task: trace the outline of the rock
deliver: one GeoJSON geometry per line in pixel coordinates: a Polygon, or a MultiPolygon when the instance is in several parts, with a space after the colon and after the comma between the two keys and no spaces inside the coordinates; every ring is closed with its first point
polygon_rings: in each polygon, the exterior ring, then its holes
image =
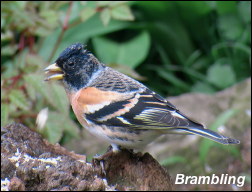
{"type": "Polygon", "coordinates": [[[86,161],[86,157],[69,151],[57,144],[55,145],[49,143],[45,140],[39,134],[20,124],[11,124],[1,129],[2,136],[1,137],[1,190],[30,191],[47,191],[52,190],[56,191],[101,190],[115,190],[122,189],[127,190],[131,189],[138,190],[171,190],[171,182],[168,173],[149,154],[139,155],[125,150],[116,154],[112,154],[94,165],[86,161]]]}

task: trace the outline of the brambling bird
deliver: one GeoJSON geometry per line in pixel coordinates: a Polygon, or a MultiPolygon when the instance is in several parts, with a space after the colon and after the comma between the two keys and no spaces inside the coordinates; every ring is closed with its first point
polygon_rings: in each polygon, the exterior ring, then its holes
{"type": "Polygon", "coordinates": [[[66,48],[60,55],[54,64],[49,66],[44,70],[50,75],[44,80],[60,80],[62,81],[73,110],[79,122],[89,131],[94,135],[110,143],[114,151],[119,150],[119,146],[130,149],[140,148],[146,145],[162,134],[176,133],[181,134],[195,134],[212,140],[222,144],[240,144],[239,140],[233,139],[222,135],[206,128],[201,124],[194,120],[190,119],[182,113],[171,103],[139,82],[107,66],[99,61],[93,54],[86,50],[82,44],[77,43],[66,48]]]}

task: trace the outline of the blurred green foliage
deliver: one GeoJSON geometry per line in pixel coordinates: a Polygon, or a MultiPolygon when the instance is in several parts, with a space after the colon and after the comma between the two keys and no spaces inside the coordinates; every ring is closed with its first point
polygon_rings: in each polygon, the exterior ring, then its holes
{"type": "Polygon", "coordinates": [[[197,1],[185,2],[175,1],[163,2],[159,1],[133,2],[102,1],[82,2],[53,2],[1,1],[1,126],[13,121],[20,122],[39,131],[52,142],[67,142],[70,138],[79,136],[79,131],[76,121],[72,120],[69,106],[66,95],[62,87],[55,83],[47,83],[43,81],[44,75],[43,68],[55,61],[61,51],[71,44],[78,42],[84,43],[101,61],[128,75],[141,80],[152,89],[165,96],[170,95],[176,95],[186,92],[199,92],[212,93],[226,88],[250,76],[251,64],[251,2],[228,1],[224,2],[214,1],[197,1]],[[41,120],[48,117],[45,124],[36,125],[36,119],[41,120]],[[49,108],[47,113],[40,112],[45,108],[49,108]]]}
{"type": "MultiPolygon", "coordinates": [[[[62,50],[71,44],[77,42],[86,43],[89,39],[123,29],[130,25],[129,23],[121,21],[130,21],[135,18],[126,2],[33,2],[1,2],[1,55],[2,59],[1,68],[1,125],[3,126],[11,122],[20,122],[40,132],[52,143],[61,142],[66,142],[70,139],[79,135],[79,129],[71,114],[67,97],[62,87],[56,83],[45,83],[43,70],[49,63],[53,61],[62,50]]],[[[147,53],[134,62],[139,62],[143,60],[147,53]]],[[[132,69],[124,68],[130,73],[134,74],[132,69]]],[[[145,34],[144,39],[149,34],[145,34]]],[[[132,46],[131,42],[128,46],[132,46]]]]}

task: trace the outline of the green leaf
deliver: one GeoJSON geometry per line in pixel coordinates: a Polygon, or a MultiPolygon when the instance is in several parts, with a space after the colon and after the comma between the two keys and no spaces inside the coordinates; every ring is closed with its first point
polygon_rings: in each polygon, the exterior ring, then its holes
{"type": "Polygon", "coordinates": [[[110,1],[110,4],[107,6],[112,7],[114,7],[122,5],[131,5],[129,4],[133,2],[121,1],[110,1]]]}
{"type": "Polygon", "coordinates": [[[81,9],[80,16],[81,20],[84,22],[90,18],[96,13],[95,8],[87,7],[85,7],[82,11],[81,9]]]}
{"type": "Polygon", "coordinates": [[[239,158],[241,154],[239,148],[238,150],[237,146],[233,145],[220,145],[219,147],[223,149],[223,150],[227,150],[229,153],[230,154],[237,158],[239,158]]]}
{"type": "Polygon", "coordinates": [[[200,159],[203,164],[206,162],[206,159],[210,149],[211,149],[211,146],[212,148],[215,144],[214,142],[208,139],[206,139],[202,140],[202,141],[199,146],[200,146],[199,149],[199,155],[200,159]]]}
{"type": "Polygon", "coordinates": [[[212,10],[212,5],[208,3],[210,2],[208,1],[192,1],[188,2],[176,1],[176,4],[178,4],[181,10],[182,9],[184,13],[181,14],[185,14],[190,18],[191,18],[199,16],[203,16],[209,14],[212,10]]]}
{"type": "Polygon", "coordinates": [[[1,104],[1,126],[5,126],[6,125],[8,121],[9,111],[9,106],[6,104],[1,104]]]}
{"type": "MultiPolygon", "coordinates": [[[[4,32],[2,32],[1,37],[1,42],[7,41],[11,41],[14,37],[14,35],[12,31],[8,30],[4,32]]],[[[1,50],[1,55],[3,55],[3,46],[1,50]]],[[[7,50],[7,53],[11,51],[9,50],[7,50]]],[[[1,29],[3,26],[5,25],[1,26],[1,29]]],[[[2,18],[1,19],[2,21],[2,18]]]]}
{"type": "Polygon", "coordinates": [[[199,82],[195,82],[197,83],[193,85],[191,89],[191,92],[195,92],[206,93],[210,94],[208,93],[215,93],[216,91],[212,86],[206,83],[198,81],[199,82]]]}
{"type": "Polygon", "coordinates": [[[28,95],[31,100],[35,100],[36,98],[36,93],[37,93],[34,87],[32,86],[26,86],[26,90],[28,95]]]}
{"type": "Polygon", "coordinates": [[[36,73],[27,75],[23,77],[28,85],[33,87],[37,92],[44,96],[44,97],[51,106],[55,107],[56,110],[63,113],[67,113],[68,111],[69,102],[63,87],[55,82],[45,82],[44,80],[45,76],[44,76],[42,71],[41,70],[41,74],[36,73]]]}
{"type": "MultiPolygon", "coordinates": [[[[78,25],[74,26],[66,31],[62,40],[53,58],[53,61],[55,61],[59,55],[65,48],[74,43],[78,42],[85,43],[88,39],[88,38],[113,32],[127,28],[130,24],[129,22],[125,22],[113,20],[105,27],[104,26],[101,21],[98,14],[95,14],[94,16],[89,19],[85,22],[83,22],[78,25]]],[[[49,36],[45,38],[39,51],[39,55],[47,61],[52,51],[53,47],[57,40],[60,34],[60,28],[53,33],[49,36]]]]}
{"type": "Polygon", "coordinates": [[[251,18],[251,1],[240,1],[238,5],[238,10],[242,18],[242,19],[244,22],[249,24],[250,26],[251,18]]]}
{"type": "Polygon", "coordinates": [[[116,6],[111,9],[111,14],[112,18],[120,20],[126,20],[130,21],[134,20],[134,17],[129,7],[130,6],[124,5],[119,5],[121,6],[116,6]]]}
{"type": "Polygon", "coordinates": [[[24,48],[26,49],[22,50],[22,52],[15,57],[14,62],[15,67],[16,67],[21,70],[24,70],[26,67],[26,58],[29,52],[28,48],[24,48]]]}
{"type": "Polygon", "coordinates": [[[201,51],[197,50],[195,50],[188,58],[185,63],[185,66],[193,66],[193,65],[197,60],[198,59],[199,59],[202,54],[201,51]]]}
{"type": "Polygon", "coordinates": [[[150,36],[148,32],[146,31],[144,31],[131,40],[120,46],[120,50],[118,54],[118,59],[117,63],[126,65],[132,68],[136,68],[146,57],[148,54],[150,46],[150,36]],[[136,52],[137,49],[137,54],[136,52]]]}
{"type": "MultiPolygon", "coordinates": [[[[58,12],[54,10],[50,10],[46,9],[48,10],[44,10],[40,12],[40,16],[43,18],[45,18],[47,26],[48,25],[57,25],[58,20],[59,16],[58,12]]],[[[46,27],[45,25],[44,27],[46,27]]]]}
{"type": "Polygon", "coordinates": [[[114,64],[125,65],[130,67],[133,68],[137,67],[146,57],[148,53],[150,46],[150,37],[148,33],[144,31],[134,38],[126,42],[118,43],[110,40],[103,37],[96,37],[92,39],[93,41],[94,47],[97,54],[101,61],[108,64],[114,64]],[[136,55],[136,51],[137,49],[137,53],[136,55]]]}
{"type": "Polygon", "coordinates": [[[60,141],[63,135],[63,132],[66,131],[69,136],[72,137],[78,137],[79,135],[79,131],[76,124],[72,121],[68,115],[61,114],[63,113],[49,111],[48,119],[46,123],[45,127],[42,131],[46,136],[50,143],[56,143],[60,141]]]}
{"type": "Polygon", "coordinates": [[[157,70],[158,74],[163,78],[175,86],[180,88],[184,91],[188,91],[190,87],[188,84],[177,77],[172,73],[168,72],[164,70],[157,70]]]}
{"type": "Polygon", "coordinates": [[[42,75],[42,71],[41,70],[41,74],[36,73],[32,73],[24,76],[24,79],[28,86],[32,86],[37,92],[38,93],[42,95],[47,101],[48,102],[53,105],[55,101],[53,101],[50,95],[50,93],[49,89],[46,85],[46,82],[44,80],[45,77],[42,75]]]}
{"type": "Polygon", "coordinates": [[[59,84],[55,82],[47,85],[50,91],[50,96],[54,102],[54,105],[59,112],[63,113],[68,114],[69,110],[69,102],[65,91],[63,87],[64,86],[59,85],[59,84]]]}
{"type": "Polygon", "coordinates": [[[45,37],[49,35],[54,31],[52,30],[42,26],[37,26],[35,30],[34,28],[34,34],[41,37],[45,37]]]}
{"type": "Polygon", "coordinates": [[[161,165],[164,166],[169,166],[173,164],[182,163],[186,163],[187,161],[188,160],[184,157],[180,156],[173,156],[171,157],[170,157],[160,162],[161,165]]]}
{"type": "Polygon", "coordinates": [[[221,36],[228,40],[237,40],[242,34],[244,30],[244,26],[243,26],[241,21],[236,15],[232,14],[227,14],[229,15],[224,15],[220,17],[219,16],[218,25],[218,29],[221,36]]]}
{"type": "Polygon", "coordinates": [[[234,13],[236,11],[237,7],[237,2],[233,1],[216,1],[216,9],[219,14],[223,14],[234,13]]]}
{"type": "Polygon", "coordinates": [[[111,18],[111,13],[109,9],[108,8],[104,8],[106,9],[103,9],[100,15],[101,20],[104,26],[107,26],[108,25],[111,18]]]}
{"type": "Polygon", "coordinates": [[[43,66],[45,63],[41,58],[39,55],[29,53],[28,55],[27,53],[26,60],[26,64],[30,65],[43,66]]]}
{"type": "Polygon", "coordinates": [[[46,123],[45,128],[44,127],[43,131],[46,135],[47,138],[49,142],[54,144],[55,143],[59,142],[63,134],[63,126],[64,124],[68,119],[63,116],[62,114],[54,112],[49,111],[48,119],[46,123]],[[63,120],[65,121],[62,121],[63,120]]]}
{"type": "Polygon", "coordinates": [[[217,44],[212,47],[212,55],[217,62],[223,64],[232,64],[232,67],[233,71],[236,75],[236,80],[239,81],[245,79],[245,78],[250,76],[251,67],[250,64],[251,51],[250,46],[248,46],[244,44],[239,42],[230,44],[230,42],[222,42],[217,44]]]}
{"type": "Polygon", "coordinates": [[[17,51],[18,47],[17,45],[13,44],[8,44],[8,45],[1,47],[1,55],[7,56],[11,56],[12,55],[17,51]]]}
{"type": "Polygon", "coordinates": [[[75,138],[79,137],[80,135],[80,131],[76,123],[68,116],[64,119],[66,119],[62,127],[63,127],[64,131],[68,134],[68,136],[75,138]]]}
{"type": "Polygon", "coordinates": [[[207,76],[208,81],[210,82],[219,88],[222,89],[226,88],[231,85],[235,83],[235,76],[234,72],[231,67],[230,65],[221,65],[218,61],[214,64],[208,69],[207,76]]]}
{"type": "Polygon", "coordinates": [[[218,128],[223,125],[232,117],[237,113],[239,112],[238,110],[234,109],[230,109],[226,111],[225,111],[221,114],[220,114],[216,120],[210,127],[211,130],[217,131],[218,128]]]}
{"type": "Polygon", "coordinates": [[[97,5],[98,7],[102,7],[109,6],[111,3],[111,1],[97,1],[97,5]]]}
{"type": "MultiPolygon", "coordinates": [[[[24,9],[25,9],[26,6],[28,2],[22,1],[17,1],[15,2],[19,8],[24,9]]],[[[13,2],[12,1],[12,3],[13,3],[13,2]]]]}
{"type": "Polygon", "coordinates": [[[14,66],[16,65],[14,65],[12,60],[8,60],[3,64],[1,64],[1,68],[2,66],[4,70],[3,71],[1,74],[1,78],[3,79],[7,79],[17,75],[19,74],[19,71],[17,67],[14,66]]]}
{"type": "Polygon", "coordinates": [[[26,97],[22,91],[20,90],[13,90],[10,92],[10,96],[9,97],[11,102],[15,104],[18,107],[24,110],[28,110],[30,106],[30,105],[26,97]]]}
{"type": "Polygon", "coordinates": [[[91,39],[94,46],[95,51],[97,56],[103,63],[107,64],[111,64],[116,63],[117,65],[117,53],[119,45],[115,42],[103,37],[95,37],[91,39]],[[104,51],[105,50],[107,51],[104,51]]]}

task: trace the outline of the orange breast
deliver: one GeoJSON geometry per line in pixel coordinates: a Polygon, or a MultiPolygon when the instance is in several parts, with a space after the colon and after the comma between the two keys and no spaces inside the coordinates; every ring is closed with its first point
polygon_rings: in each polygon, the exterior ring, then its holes
{"type": "Polygon", "coordinates": [[[74,112],[76,116],[79,121],[83,126],[87,126],[88,124],[86,120],[84,119],[85,115],[85,113],[92,113],[95,111],[100,109],[106,105],[109,105],[111,102],[118,101],[130,98],[133,95],[129,94],[124,94],[111,91],[103,91],[98,89],[94,87],[88,87],[80,90],[76,92],[68,93],[68,97],[71,104],[74,112]]]}

